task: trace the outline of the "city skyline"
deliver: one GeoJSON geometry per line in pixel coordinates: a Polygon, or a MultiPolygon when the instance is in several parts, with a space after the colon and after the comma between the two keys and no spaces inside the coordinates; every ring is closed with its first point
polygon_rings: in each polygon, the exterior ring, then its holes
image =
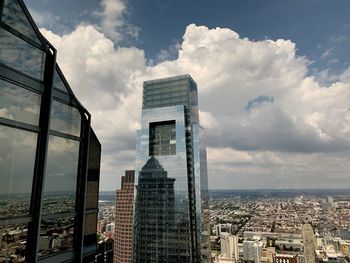
{"type": "Polygon", "coordinates": [[[350,31],[349,20],[345,12],[349,4],[342,0],[336,3],[312,1],[307,3],[287,1],[277,4],[272,1],[256,9],[252,8],[252,3],[210,4],[207,0],[198,8],[189,3],[186,10],[183,1],[155,1],[148,6],[134,1],[104,1],[99,6],[93,1],[59,4],[49,1],[37,1],[43,4],[28,3],[36,22],[46,27],[40,30],[58,49],[58,60],[75,93],[97,118],[92,124],[104,147],[101,168],[101,190],[113,190],[118,187],[119,178],[123,171],[134,167],[135,149],[135,133],[140,125],[139,110],[141,106],[142,81],[181,74],[191,74],[200,87],[200,118],[207,131],[208,149],[209,188],[213,189],[306,188],[350,188],[348,157],[350,157],[349,124],[350,74],[348,52],[350,31]],[[182,11],[187,16],[172,19],[182,11]],[[74,61],[70,60],[72,53],[78,58],[74,61]]]}

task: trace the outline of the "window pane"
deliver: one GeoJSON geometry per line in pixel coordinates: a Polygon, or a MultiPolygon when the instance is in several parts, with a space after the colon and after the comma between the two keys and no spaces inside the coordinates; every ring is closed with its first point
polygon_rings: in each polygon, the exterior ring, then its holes
{"type": "Polygon", "coordinates": [[[65,92],[67,92],[67,90],[64,84],[57,71],[56,69],[54,75],[54,80],[53,82],[54,88],[61,90],[65,92]]]}
{"type": "Polygon", "coordinates": [[[42,212],[45,214],[52,214],[70,211],[75,211],[75,202],[76,186],[78,166],[79,146],[79,142],[54,136],[50,136],[48,151],[46,171],[42,212]]]}
{"type": "Polygon", "coordinates": [[[97,215],[95,214],[86,214],[85,219],[85,230],[84,232],[85,236],[94,235],[96,238],[97,226],[97,215]]]}
{"type": "Polygon", "coordinates": [[[0,126],[0,143],[1,147],[0,156],[0,176],[1,180],[0,187],[0,218],[6,218],[16,216],[25,215],[29,213],[29,208],[30,196],[32,185],[36,148],[37,134],[16,129],[0,126]]]}
{"type": "Polygon", "coordinates": [[[51,122],[50,129],[69,134],[77,136],[81,136],[80,135],[81,115],[80,115],[79,111],[75,108],[59,102],[57,101],[53,101],[52,108],[51,122]]]}
{"type": "Polygon", "coordinates": [[[16,0],[5,0],[4,3],[3,15],[2,18],[3,22],[7,24],[21,33],[26,36],[38,43],[41,44],[41,43],[36,34],[34,30],[22,9],[16,0]]]}
{"type": "Polygon", "coordinates": [[[175,125],[176,127],[175,121],[166,121],[164,122],[150,123],[150,131],[149,154],[150,156],[155,155],[153,156],[166,155],[176,155],[176,136],[175,125]]]}
{"type": "Polygon", "coordinates": [[[38,247],[38,256],[44,256],[64,251],[69,250],[73,248],[74,238],[73,239],[74,233],[74,216],[69,217],[60,217],[49,219],[43,219],[41,222],[40,235],[38,247]]]}
{"type": "Polygon", "coordinates": [[[38,125],[39,120],[40,104],[41,96],[33,92],[27,90],[5,81],[0,79],[0,117],[9,119],[34,125],[38,125]]]}
{"type": "Polygon", "coordinates": [[[43,80],[43,76],[45,55],[42,51],[36,48],[30,44],[24,41],[10,33],[4,29],[0,27],[0,62],[6,65],[29,75],[40,80],[43,80]]]}
{"type": "Polygon", "coordinates": [[[99,188],[99,182],[97,181],[87,181],[86,198],[86,209],[97,209],[98,207],[99,188]]]}
{"type": "Polygon", "coordinates": [[[0,262],[25,262],[25,250],[27,234],[28,230],[26,225],[7,225],[3,226],[0,226],[0,262]]]}

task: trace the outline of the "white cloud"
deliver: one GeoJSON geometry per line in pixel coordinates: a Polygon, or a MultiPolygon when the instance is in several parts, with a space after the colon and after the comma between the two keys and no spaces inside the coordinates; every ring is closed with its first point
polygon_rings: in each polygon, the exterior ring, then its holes
{"type": "Polygon", "coordinates": [[[103,0],[99,3],[101,4],[102,11],[94,13],[96,17],[100,19],[100,23],[96,26],[114,41],[119,41],[124,38],[124,34],[129,35],[137,40],[140,28],[132,24],[126,22],[124,16],[127,10],[126,7],[126,3],[122,0],[103,0]]]}
{"type": "Polygon", "coordinates": [[[350,67],[349,67],[340,75],[339,79],[341,82],[345,82],[350,83],[350,67]]]}
{"type": "Polygon", "coordinates": [[[250,163],[253,161],[253,157],[246,152],[239,151],[229,148],[213,148],[209,147],[207,148],[208,156],[208,161],[218,163],[250,163]]]}
{"type": "Polygon", "coordinates": [[[203,127],[207,129],[207,128],[214,129],[218,127],[219,125],[219,124],[213,115],[209,112],[204,112],[200,110],[199,109],[199,114],[200,122],[203,127]]]}
{"type": "MultiPolygon", "coordinates": [[[[79,99],[92,114],[93,126],[103,146],[102,173],[102,189],[113,189],[126,169],[133,168],[135,143],[135,132],[139,125],[142,95],[142,81],[174,75],[189,73],[198,83],[200,116],[203,125],[207,128],[209,168],[210,176],[215,178],[210,186],[216,188],[224,186],[228,176],[234,178],[247,174],[246,178],[240,181],[240,186],[248,185],[250,180],[265,186],[302,185],[302,175],[308,175],[314,181],[317,175],[328,183],[330,172],[341,178],[341,172],[348,173],[350,168],[334,164],[344,162],[349,157],[350,141],[350,117],[349,112],[350,90],[348,70],[339,77],[339,81],[323,88],[313,76],[307,76],[309,61],[304,57],[296,56],[296,45],[289,40],[280,39],[276,40],[252,41],[246,38],[241,38],[233,30],[220,28],[210,29],[192,24],[187,27],[180,45],[177,59],[171,61],[167,60],[155,65],[147,65],[143,50],[131,47],[125,48],[116,47],[111,39],[93,26],[81,25],[69,34],[60,36],[43,29],[42,31],[58,50],[58,61],[73,90],[79,99]],[[247,111],[248,102],[266,96],[270,103],[255,103],[251,109],[247,111]],[[314,169],[306,170],[303,159],[318,167],[314,169]],[[294,178],[293,173],[299,176],[294,178]]],[[[104,1],[105,10],[115,15],[104,14],[104,19],[111,21],[122,15],[126,7],[122,4],[115,6],[108,1],[104,1]]],[[[119,21],[115,27],[106,22],[105,28],[118,31],[119,21]]],[[[304,181],[312,185],[310,180],[304,181]]]]}
{"type": "Polygon", "coordinates": [[[330,56],[334,48],[334,46],[331,47],[327,49],[327,50],[322,53],[321,58],[322,59],[327,57],[330,56]]]}

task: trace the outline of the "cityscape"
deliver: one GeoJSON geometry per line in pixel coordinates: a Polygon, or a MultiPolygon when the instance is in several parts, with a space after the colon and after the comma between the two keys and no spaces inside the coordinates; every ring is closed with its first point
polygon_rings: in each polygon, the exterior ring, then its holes
{"type": "Polygon", "coordinates": [[[350,21],[348,12],[350,4],[347,0],[299,1],[209,1],[165,0],[143,1],[126,0],[74,1],[48,1],[0,0],[0,263],[293,263],[350,263],[350,21]]]}
{"type": "MultiPolygon", "coordinates": [[[[297,189],[293,190],[210,190],[209,212],[210,222],[211,254],[213,262],[253,262],[257,263],[264,262],[339,262],[344,263],[349,262],[350,253],[350,197],[349,190],[324,189],[320,190],[297,189]],[[312,249],[315,253],[313,261],[307,260],[305,256],[305,251],[310,248],[305,247],[305,240],[312,238],[312,249]]],[[[116,221],[115,217],[116,213],[115,196],[114,192],[102,192],[100,199],[100,207],[98,229],[101,238],[114,238],[116,221]]]]}

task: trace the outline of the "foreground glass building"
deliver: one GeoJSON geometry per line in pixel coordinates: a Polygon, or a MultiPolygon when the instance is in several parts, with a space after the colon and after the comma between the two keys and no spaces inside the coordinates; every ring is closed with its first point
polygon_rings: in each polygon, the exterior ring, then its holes
{"type": "Polygon", "coordinates": [[[96,236],[100,159],[101,146],[90,126],[91,115],[77,100],[56,62],[56,50],[39,32],[22,0],[1,0],[0,5],[0,210],[0,262],[93,262],[96,249],[96,236]]]}
{"type": "Polygon", "coordinates": [[[133,255],[133,262],[210,262],[210,240],[208,212],[208,191],[205,134],[199,123],[197,85],[189,75],[183,75],[169,78],[148,81],[144,82],[141,127],[137,134],[137,149],[135,178],[136,192],[134,211],[133,255]]]}

